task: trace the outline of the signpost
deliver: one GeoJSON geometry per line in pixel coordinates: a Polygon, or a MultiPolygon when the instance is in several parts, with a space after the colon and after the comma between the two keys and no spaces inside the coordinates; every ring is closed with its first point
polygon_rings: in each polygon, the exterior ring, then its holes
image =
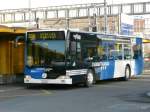
{"type": "Polygon", "coordinates": [[[133,30],[134,22],[134,18],[131,16],[125,14],[121,14],[120,17],[120,34],[123,35],[133,35],[133,32],[134,28],[133,30]]]}

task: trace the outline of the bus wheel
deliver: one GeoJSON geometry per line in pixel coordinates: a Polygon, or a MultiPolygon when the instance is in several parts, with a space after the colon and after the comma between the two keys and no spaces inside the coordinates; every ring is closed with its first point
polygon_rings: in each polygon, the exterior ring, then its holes
{"type": "Polygon", "coordinates": [[[125,75],[124,80],[127,81],[130,79],[131,71],[130,72],[130,67],[128,66],[126,66],[125,71],[125,75]]]}
{"type": "Polygon", "coordinates": [[[88,70],[87,74],[86,75],[85,83],[85,87],[91,87],[95,82],[94,74],[92,70],[88,70]]]}

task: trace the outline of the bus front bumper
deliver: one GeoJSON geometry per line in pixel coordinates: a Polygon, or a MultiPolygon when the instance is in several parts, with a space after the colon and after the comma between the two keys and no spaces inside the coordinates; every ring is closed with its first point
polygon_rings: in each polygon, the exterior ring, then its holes
{"type": "Polygon", "coordinates": [[[62,79],[36,79],[32,78],[28,79],[29,78],[24,78],[24,83],[29,84],[72,84],[72,79],[70,78],[64,79],[66,78],[62,79]]]}

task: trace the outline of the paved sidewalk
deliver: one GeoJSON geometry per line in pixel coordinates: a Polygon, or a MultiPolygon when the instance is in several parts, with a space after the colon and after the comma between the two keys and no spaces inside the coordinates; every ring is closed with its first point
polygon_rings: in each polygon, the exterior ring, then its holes
{"type": "Polygon", "coordinates": [[[24,87],[23,84],[6,84],[2,85],[1,83],[0,88],[0,93],[3,92],[15,90],[22,89],[24,87]]]}

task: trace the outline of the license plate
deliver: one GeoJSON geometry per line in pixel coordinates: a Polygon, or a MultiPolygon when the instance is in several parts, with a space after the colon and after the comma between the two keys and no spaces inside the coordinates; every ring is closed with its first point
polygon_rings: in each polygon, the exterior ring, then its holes
{"type": "Polygon", "coordinates": [[[40,82],[44,83],[48,83],[48,81],[44,79],[40,82]]]}

